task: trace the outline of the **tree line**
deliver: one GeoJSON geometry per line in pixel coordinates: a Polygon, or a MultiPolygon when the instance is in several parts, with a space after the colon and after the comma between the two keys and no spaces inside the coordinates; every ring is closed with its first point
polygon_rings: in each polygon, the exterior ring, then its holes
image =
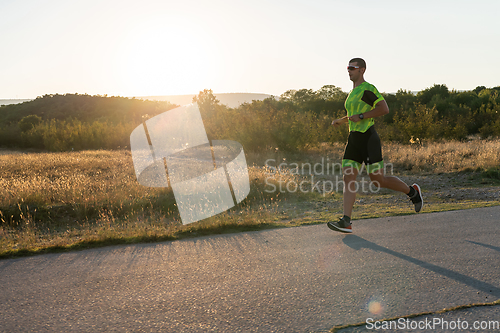
{"type": "MultiPolygon", "coordinates": [[[[246,149],[257,151],[268,148],[278,148],[283,150],[294,151],[318,145],[324,142],[345,142],[348,134],[348,127],[333,128],[330,124],[332,120],[347,115],[343,104],[349,94],[332,85],[327,85],[316,91],[310,89],[292,90],[287,91],[278,98],[271,98],[241,105],[238,109],[228,109],[213,101],[210,90],[205,90],[198,95],[197,100],[209,134],[214,138],[236,140],[246,145],[246,149]]],[[[434,85],[416,93],[400,89],[396,94],[382,94],[389,105],[390,113],[375,120],[377,131],[383,140],[407,144],[411,142],[421,143],[444,140],[465,140],[472,135],[485,139],[500,137],[500,87],[488,88],[482,86],[470,91],[450,91],[446,85],[434,85]]]]}
{"type": "MultiPolygon", "coordinates": [[[[129,146],[129,136],[133,129],[146,119],[176,107],[171,103],[116,97],[68,94],[64,95],[46,95],[23,104],[0,106],[0,146],[10,148],[35,148],[53,151],[61,151],[87,149],[119,149],[129,146]]],[[[349,94],[332,85],[327,85],[317,90],[308,89],[290,90],[280,96],[243,104],[237,108],[230,108],[220,103],[209,89],[200,92],[193,100],[199,106],[209,139],[225,139],[239,141],[247,151],[259,151],[276,148],[287,151],[297,151],[316,146],[324,142],[344,142],[348,134],[347,125],[336,129],[330,126],[332,119],[345,116],[344,102],[349,94]]],[[[469,91],[451,91],[443,84],[430,87],[416,93],[400,89],[396,94],[383,94],[390,108],[390,114],[376,119],[377,130],[383,140],[405,143],[414,142],[422,143],[443,140],[464,140],[473,135],[484,139],[500,137],[500,87],[488,88],[481,86],[469,91]]]]}

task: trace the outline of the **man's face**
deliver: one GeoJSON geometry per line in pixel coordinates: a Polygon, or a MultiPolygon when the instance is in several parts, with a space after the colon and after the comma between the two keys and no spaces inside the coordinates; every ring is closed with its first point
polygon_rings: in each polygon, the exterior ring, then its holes
{"type": "Polygon", "coordinates": [[[350,79],[350,80],[354,82],[358,80],[362,74],[362,68],[360,68],[357,62],[350,62],[348,66],[348,72],[350,79]]]}

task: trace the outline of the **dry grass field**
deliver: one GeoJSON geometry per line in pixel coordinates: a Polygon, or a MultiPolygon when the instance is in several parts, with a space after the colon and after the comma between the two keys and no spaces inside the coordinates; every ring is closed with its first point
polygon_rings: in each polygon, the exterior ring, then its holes
{"type": "Polygon", "coordinates": [[[424,146],[418,145],[411,145],[389,144],[385,146],[385,156],[387,160],[398,166],[407,170],[421,172],[446,173],[453,172],[486,170],[500,167],[500,141],[471,140],[467,142],[455,142],[431,143],[424,146]]]}
{"type": "MultiPolygon", "coordinates": [[[[295,163],[318,163],[328,158],[331,163],[340,163],[343,151],[343,144],[328,145],[300,154],[285,154],[275,151],[264,154],[248,154],[247,159],[250,169],[251,192],[243,203],[228,211],[200,222],[183,226],[175,205],[175,199],[170,189],[146,188],[136,181],[130,151],[88,151],[57,153],[0,151],[0,257],[30,254],[122,243],[166,240],[212,233],[231,232],[260,228],[325,222],[336,217],[341,210],[342,194],[337,192],[321,193],[306,181],[310,175],[296,175],[289,167],[295,163]],[[301,181],[306,185],[299,191],[285,185],[301,181]],[[265,167],[284,163],[284,168],[278,172],[265,167]],[[280,184],[285,184],[284,191],[270,190],[280,184]]],[[[426,192],[427,212],[499,204],[500,140],[492,141],[473,140],[469,142],[451,142],[414,145],[384,144],[385,162],[393,165],[391,171],[408,182],[417,180],[426,192]]],[[[353,218],[360,218],[412,213],[404,198],[389,191],[382,190],[378,193],[360,193],[353,218]]],[[[335,173],[315,177],[321,180],[339,178],[338,168],[335,173]]]]}

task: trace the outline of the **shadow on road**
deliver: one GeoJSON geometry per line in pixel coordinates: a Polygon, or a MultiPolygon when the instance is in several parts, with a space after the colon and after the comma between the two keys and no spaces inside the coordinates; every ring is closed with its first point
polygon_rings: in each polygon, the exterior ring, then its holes
{"type": "MultiPolygon", "coordinates": [[[[474,288],[483,292],[500,298],[500,288],[490,284],[448,269],[417,259],[389,249],[355,235],[346,235],[343,240],[345,244],[355,250],[359,250],[365,248],[375,251],[386,253],[426,269],[474,288]]],[[[474,242],[471,242],[476,244],[489,247],[498,250],[498,248],[483,244],[474,242]]]]}
{"type": "Polygon", "coordinates": [[[484,244],[479,242],[473,241],[467,241],[467,242],[478,245],[488,248],[492,249],[496,251],[500,252],[500,247],[492,246],[493,245],[484,244]]]}

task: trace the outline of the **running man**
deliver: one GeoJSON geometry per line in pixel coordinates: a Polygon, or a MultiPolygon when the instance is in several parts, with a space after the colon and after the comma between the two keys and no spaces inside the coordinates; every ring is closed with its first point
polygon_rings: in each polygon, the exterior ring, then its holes
{"type": "Polygon", "coordinates": [[[380,138],[374,128],[374,118],[389,114],[389,108],[383,97],[375,87],[364,80],[364,74],[366,70],[366,62],[360,58],[353,58],[347,68],[350,79],[353,83],[353,88],[346,100],[345,105],[347,116],[333,121],[332,125],[336,127],[348,122],[350,131],[342,162],[344,186],[343,203],[343,217],[337,222],[327,222],[329,229],[346,233],[352,233],[351,217],[356,195],[356,179],[361,166],[365,163],[370,180],[381,187],[401,192],[408,195],[409,199],[414,203],[416,213],[420,211],[423,205],[423,200],[420,187],[416,184],[409,186],[395,176],[385,176],[384,171],[384,163],[382,157],[380,138]]]}

